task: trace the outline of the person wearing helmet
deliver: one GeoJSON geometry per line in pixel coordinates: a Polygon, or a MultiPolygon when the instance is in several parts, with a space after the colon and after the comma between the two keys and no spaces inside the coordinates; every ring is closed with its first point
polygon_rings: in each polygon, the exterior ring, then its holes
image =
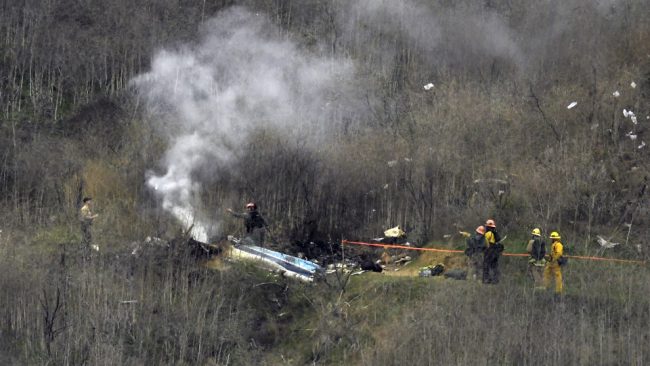
{"type": "Polygon", "coordinates": [[[484,226],[485,230],[485,234],[484,236],[486,245],[486,249],[484,253],[483,264],[483,283],[490,284],[498,284],[500,275],[499,268],[499,259],[504,248],[501,242],[501,238],[496,229],[496,222],[492,219],[488,219],[484,226]]]}
{"type": "Polygon", "coordinates": [[[235,217],[244,219],[244,223],[246,234],[246,238],[250,240],[257,245],[262,245],[264,242],[265,232],[267,224],[257,210],[256,203],[251,202],[246,205],[246,212],[242,213],[238,213],[229,208],[226,211],[235,217]]]}
{"type": "Polygon", "coordinates": [[[467,278],[470,280],[478,280],[483,266],[483,257],[486,246],[484,235],[486,229],[482,226],[477,227],[473,236],[468,237],[466,241],[467,247],[465,253],[468,258],[468,267],[467,278]]]}
{"type": "Polygon", "coordinates": [[[535,290],[544,289],[543,282],[543,274],[546,263],[545,257],[546,253],[546,244],[541,236],[541,230],[538,228],[534,228],[531,233],[531,240],[529,240],[527,247],[527,251],[530,256],[529,261],[529,274],[533,280],[535,290]]]}
{"type": "Polygon", "coordinates": [[[543,278],[544,288],[548,290],[552,275],[555,279],[555,293],[559,295],[563,293],[563,287],[561,267],[563,252],[563,244],[560,242],[561,238],[558,232],[555,231],[550,234],[550,239],[552,240],[551,249],[549,260],[546,264],[544,271],[543,278]]]}

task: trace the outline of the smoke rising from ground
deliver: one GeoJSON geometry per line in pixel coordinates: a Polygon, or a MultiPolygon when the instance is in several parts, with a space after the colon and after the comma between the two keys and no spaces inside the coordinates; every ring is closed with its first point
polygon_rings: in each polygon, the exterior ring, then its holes
{"type": "Polygon", "coordinates": [[[238,153],[253,133],[263,128],[277,129],[290,136],[296,134],[316,140],[337,122],[332,117],[338,105],[340,86],[354,72],[350,62],[322,57],[304,52],[293,41],[280,37],[280,31],[264,17],[240,8],[231,8],[204,24],[202,38],[198,44],[175,50],[160,51],[153,59],[151,71],[136,78],[134,84],[146,102],[147,108],[160,131],[168,137],[170,146],[163,159],[166,171],[160,175],[152,174],[148,179],[148,185],[155,190],[162,200],[163,207],[187,226],[194,225],[192,233],[196,239],[204,241],[220,229],[207,223],[218,222],[216,215],[202,209],[198,198],[202,185],[195,175],[208,176],[236,161],[238,153]]]}

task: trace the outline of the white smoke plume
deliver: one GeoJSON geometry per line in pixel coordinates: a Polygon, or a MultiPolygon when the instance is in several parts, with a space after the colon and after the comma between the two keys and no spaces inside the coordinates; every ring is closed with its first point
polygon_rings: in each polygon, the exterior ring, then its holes
{"type": "Polygon", "coordinates": [[[245,145],[252,132],[265,128],[280,129],[286,135],[295,134],[317,136],[337,122],[332,117],[340,107],[342,83],[351,78],[354,69],[349,61],[324,57],[304,51],[294,42],[281,36],[281,32],[265,17],[250,12],[242,8],[230,8],[204,24],[201,40],[196,44],[173,50],[161,51],[154,57],[150,71],[135,78],[133,83],[146,103],[150,116],[160,131],[168,137],[170,146],[163,159],[166,170],[162,175],[151,174],[147,182],[161,198],[163,207],[187,227],[193,226],[192,235],[198,240],[205,241],[219,230],[215,208],[203,208],[198,198],[202,185],[197,176],[206,177],[234,162],[240,148],[245,145]]]}

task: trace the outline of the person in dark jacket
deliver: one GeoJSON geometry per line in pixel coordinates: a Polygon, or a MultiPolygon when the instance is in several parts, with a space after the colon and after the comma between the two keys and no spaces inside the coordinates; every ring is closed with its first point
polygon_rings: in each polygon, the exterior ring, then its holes
{"type": "Polygon", "coordinates": [[[262,245],[264,242],[266,228],[267,224],[257,210],[256,203],[251,202],[246,205],[246,212],[242,213],[238,213],[229,208],[226,211],[235,217],[244,219],[244,223],[246,234],[246,238],[257,245],[262,245]]]}
{"type": "Polygon", "coordinates": [[[546,253],[546,244],[541,236],[541,230],[538,228],[534,228],[531,234],[532,236],[527,245],[527,251],[530,255],[529,262],[529,273],[534,283],[535,290],[544,289],[543,280],[543,274],[546,263],[545,257],[546,253]]]}
{"type": "Polygon", "coordinates": [[[464,254],[467,256],[467,264],[468,268],[467,277],[468,280],[479,280],[483,265],[483,258],[486,247],[484,236],[485,232],[484,226],[478,226],[474,235],[467,238],[467,247],[464,254]]]}

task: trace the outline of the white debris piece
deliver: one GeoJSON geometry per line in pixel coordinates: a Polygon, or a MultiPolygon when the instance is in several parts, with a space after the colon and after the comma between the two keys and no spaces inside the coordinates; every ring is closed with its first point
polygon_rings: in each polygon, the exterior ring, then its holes
{"type": "Polygon", "coordinates": [[[612,248],[620,244],[621,243],[616,243],[609,241],[598,235],[597,236],[597,241],[601,246],[602,247],[606,249],[612,248]]]}
{"type": "Polygon", "coordinates": [[[389,167],[393,167],[399,162],[396,160],[390,160],[392,161],[388,161],[387,164],[389,167]]]}
{"type": "Polygon", "coordinates": [[[99,252],[99,246],[97,245],[91,245],[91,248],[96,251],[99,252]]]}
{"type": "Polygon", "coordinates": [[[611,94],[615,97],[619,97],[620,96],[620,92],[618,90],[614,92],[611,94]]]}
{"type": "Polygon", "coordinates": [[[390,184],[385,184],[383,187],[384,190],[388,189],[389,185],[390,184]]]}
{"type": "Polygon", "coordinates": [[[630,85],[632,88],[636,88],[637,85],[633,80],[630,84],[630,85]]]}
{"type": "Polygon", "coordinates": [[[571,109],[575,107],[578,103],[574,101],[575,102],[571,102],[567,107],[567,109],[571,109]]]}
{"type": "Polygon", "coordinates": [[[408,162],[412,162],[412,158],[405,157],[404,160],[404,161],[408,162]]]}
{"type": "Polygon", "coordinates": [[[424,84],[424,89],[428,91],[429,90],[433,88],[434,86],[434,84],[433,83],[429,83],[425,85],[424,84]]]}
{"type": "Polygon", "coordinates": [[[636,140],[637,136],[633,131],[629,131],[626,135],[628,137],[632,140],[636,140]]]}
{"type": "Polygon", "coordinates": [[[598,128],[599,124],[598,123],[594,123],[590,128],[592,131],[598,128]]]}
{"type": "Polygon", "coordinates": [[[625,118],[630,118],[633,123],[636,124],[637,124],[637,118],[633,111],[629,111],[625,109],[623,109],[623,114],[625,118]]]}
{"type": "Polygon", "coordinates": [[[640,145],[639,144],[638,149],[640,149],[646,146],[646,144],[643,140],[640,145]]]}

